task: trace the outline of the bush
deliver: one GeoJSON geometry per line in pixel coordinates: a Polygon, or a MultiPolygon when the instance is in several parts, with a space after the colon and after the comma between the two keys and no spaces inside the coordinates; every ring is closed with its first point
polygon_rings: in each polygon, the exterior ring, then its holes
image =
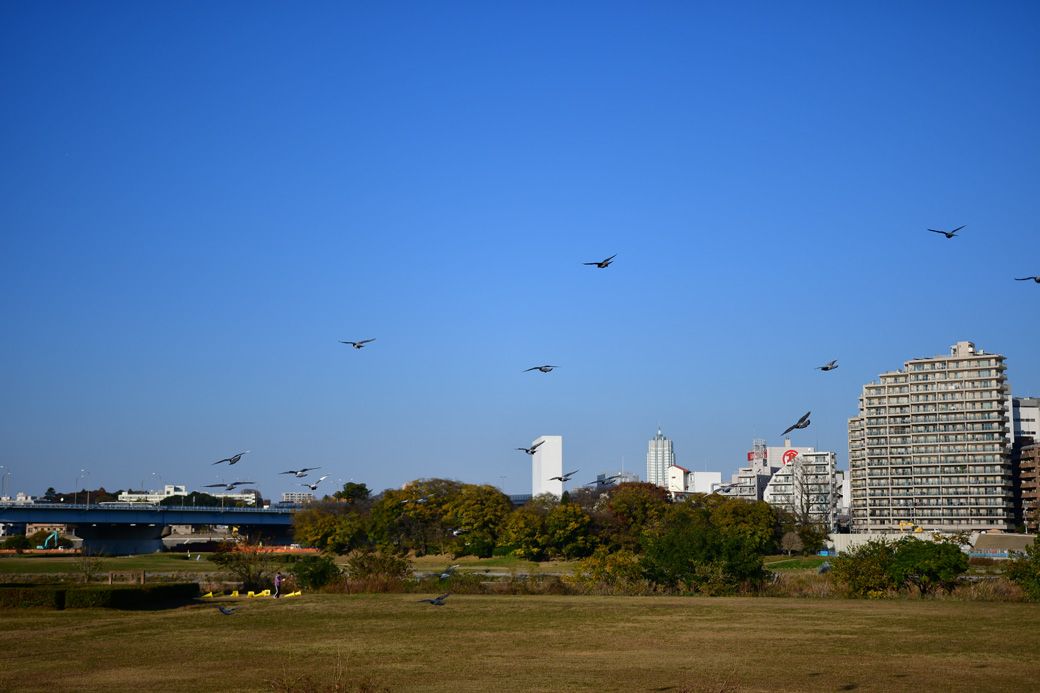
{"type": "Polygon", "coordinates": [[[571,575],[564,578],[566,582],[586,592],[625,594],[647,592],[650,584],[645,580],[639,556],[628,550],[621,550],[610,552],[602,546],[593,555],[579,562],[571,575]]]}
{"type": "Polygon", "coordinates": [[[871,540],[852,548],[833,559],[830,573],[835,582],[843,587],[848,595],[858,597],[879,596],[897,587],[890,572],[895,552],[893,544],[884,540],[871,540]]]}
{"type": "Polygon", "coordinates": [[[273,570],[273,562],[269,554],[265,553],[259,546],[248,543],[239,544],[224,544],[214,553],[210,557],[211,561],[225,569],[236,579],[242,583],[242,588],[248,590],[258,590],[270,587],[271,583],[269,577],[273,570]]]}
{"type": "Polygon", "coordinates": [[[351,580],[363,580],[371,578],[383,578],[400,581],[410,577],[412,573],[412,566],[410,561],[402,555],[381,550],[376,551],[365,549],[352,551],[346,558],[347,574],[351,580]]]}
{"type": "Polygon", "coordinates": [[[13,536],[6,537],[1,545],[3,549],[15,550],[20,553],[22,550],[34,548],[28,537],[24,535],[11,535],[13,536]]]}
{"type": "Polygon", "coordinates": [[[195,583],[174,583],[170,584],[131,586],[90,586],[71,588],[66,591],[65,608],[102,608],[125,609],[143,609],[176,606],[189,603],[199,595],[199,585],[195,583]]]}
{"type": "Polygon", "coordinates": [[[23,585],[5,585],[0,587],[0,608],[29,608],[40,607],[60,610],[65,608],[66,594],[66,588],[50,585],[39,586],[23,585]]]}
{"type": "Polygon", "coordinates": [[[889,571],[894,584],[908,589],[915,588],[924,596],[939,588],[949,593],[956,584],[958,579],[968,568],[968,558],[956,544],[923,541],[910,537],[905,537],[895,543],[895,549],[889,571]]]}
{"type": "Polygon", "coordinates": [[[340,570],[332,557],[324,555],[318,556],[306,556],[294,562],[289,570],[298,586],[304,588],[315,589],[323,587],[331,582],[340,575],[340,570]]]}
{"type": "Polygon", "coordinates": [[[1040,601],[1040,537],[1039,535],[1027,549],[1024,555],[1020,555],[1008,560],[1005,570],[1005,576],[1010,580],[1021,587],[1026,594],[1031,600],[1040,601]]]}

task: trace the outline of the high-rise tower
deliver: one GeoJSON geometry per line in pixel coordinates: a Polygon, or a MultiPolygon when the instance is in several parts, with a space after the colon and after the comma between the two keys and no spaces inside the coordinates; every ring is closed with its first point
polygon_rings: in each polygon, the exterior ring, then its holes
{"type": "Polygon", "coordinates": [[[563,463],[562,436],[552,435],[538,437],[531,445],[538,445],[532,458],[532,496],[549,493],[561,498],[563,491],[563,483],[558,480],[551,480],[551,477],[558,477],[563,475],[563,463]]]}
{"type": "Polygon", "coordinates": [[[668,487],[668,467],[675,463],[675,459],[671,440],[664,436],[659,428],[655,437],[649,440],[647,458],[647,482],[666,488],[668,487]]]}
{"type": "Polygon", "coordinates": [[[878,382],[864,385],[857,416],[849,419],[849,453],[852,503],[851,516],[854,531],[879,531],[904,529],[911,526],[951,531],[992,528],[1011,529],[1013,524],[1010,390],[1005,374],[1004,356],[979,351],[972,342],[957,342],[948,355],[907,360],[904,370],[880,374],[878,382]]]}

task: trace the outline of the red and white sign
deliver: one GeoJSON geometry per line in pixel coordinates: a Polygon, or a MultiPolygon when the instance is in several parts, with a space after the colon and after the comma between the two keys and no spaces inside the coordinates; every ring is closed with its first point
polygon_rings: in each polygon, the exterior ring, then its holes
{"type": "Polygon", "coordinates": [[[784,452],[782,456],[782,464],[786,465],[797,457],[798,453],[796,450],[790,449],[784,452]]]}

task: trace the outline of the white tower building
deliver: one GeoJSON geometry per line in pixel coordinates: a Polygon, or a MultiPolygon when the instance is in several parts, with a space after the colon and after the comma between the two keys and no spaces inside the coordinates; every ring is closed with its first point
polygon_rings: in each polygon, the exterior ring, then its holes
{"type": "Polygon", "coordinates": [[[563,483],[558,480],[549,480],[553,477],[563,475],[563,467],[562,436],[542,436],[533,441],[532,445],[538,445],[532,458],[532,496],[549,493],[561,498],[563,492],[563,483]]]}
{"type": "Polygon", "coordinates": [[[647,482],[663,487],[668,489],[668,468],[676,463],[671,440],[663,436],[659,427],[655,437],[649,440],[647,458],[647,482]]]}

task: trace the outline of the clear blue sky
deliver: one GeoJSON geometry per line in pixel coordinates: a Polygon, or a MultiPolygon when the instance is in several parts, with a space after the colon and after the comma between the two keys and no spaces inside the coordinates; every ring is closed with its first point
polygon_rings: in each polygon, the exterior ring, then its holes
{"type": "Polygon", "coordinates": [[[1014,394],[1040,395],[1040,286],[1011,278],[1040,273],[1040,8],[1037,2],[791,3],[65,3],[25,1],[0,4],[0,463],[12,471],[7,491],[68,490],[85,467],[84,485],[112,489],[145,484],[253,480],[271,497],[295,486],[276,472],[304,465],[381,489],[428,475],[529,490],[529,460],[515,449],[542,434],[564,435],[566,468],[582,468],[576,482],[621,465],[645,475],[646,443],[660,424],[684,466],[733,473],[756,436],[780,445],[780,432],[811,408],[814,423],[793,442],[836,451],[847,466],[847,426],[863,384],[915,357],[945,353],[957,339],[1006,355],[1014,394]],[[231,470],[209,463],[245,448],[253,451],[231,470]],[[964,225],[962,236],[949,241],[924,229],[964,225]],[[580,264],[618,253],[608,271],[580,264]],[[561,366],[549,375],[520,371],[543,362],[561,366]],[[834,357],[842,364],[829,375],[812,369],[834,357]],[[377,338],[360,352],[337,341],[377,338]]]}

